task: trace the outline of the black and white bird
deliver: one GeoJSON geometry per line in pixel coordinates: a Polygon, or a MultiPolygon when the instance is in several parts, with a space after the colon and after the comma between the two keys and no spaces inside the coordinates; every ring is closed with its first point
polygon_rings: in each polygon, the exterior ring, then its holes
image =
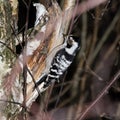
{"type": "Polygon", "coordinates": [[[64,44],[65,44],[64,48],[60,49],[56,54],[52,61],[51,66],[50,66],[48,74],[45,74],[36,84],[38,87],[41,83],[43,84],[44,82],[43,88],[46,88],[51,84],[55,82],[59,82],[60,77],[62,77],[63,76],[65,72],[71,64],[72,63],[75,56],[80,47],[80,41],[78,37],[72,36],[68,36],[70,37],[67,37],[64,44]]]}

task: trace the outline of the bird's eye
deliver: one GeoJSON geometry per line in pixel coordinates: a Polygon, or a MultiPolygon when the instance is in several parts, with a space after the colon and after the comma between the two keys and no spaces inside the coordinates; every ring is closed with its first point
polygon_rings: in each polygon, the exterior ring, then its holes
{"type": "Polygon", "coordinates": [[[73,40],[69,39],[67,42],[67,48],[68,48],[72,47],[73,43],[73,40]]]}
{"type": "Polygon", "coordinates": [[[67,42],[67,44],[72,45],[73,41],[74,40],[69,39],[67,42]]]}

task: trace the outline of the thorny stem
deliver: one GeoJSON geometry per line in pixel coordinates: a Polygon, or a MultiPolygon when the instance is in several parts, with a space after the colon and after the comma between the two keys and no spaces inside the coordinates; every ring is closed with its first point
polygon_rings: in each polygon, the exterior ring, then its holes
{"type": "Polygon", "coordinates": [[[120,78],[120,71],[118,71],[115,76],[107,86],[106,84],[106,86],[103,90],[98,96],[92,103],[81,115],[81,116],[78,117],[77,120],[83,120],[83,119],[85,116],[96,103],[102,98],[113,84],[116,80],[120,78]]]}

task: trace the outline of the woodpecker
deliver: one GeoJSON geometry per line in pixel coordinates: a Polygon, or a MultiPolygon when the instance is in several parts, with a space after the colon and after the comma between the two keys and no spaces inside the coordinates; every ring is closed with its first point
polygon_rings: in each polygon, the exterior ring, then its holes
{"type": "Polygon", "coordinates": [[[65,38],[64,48],[60,49],[56,54],[53,59],[50,67],[49,70],[48,74],[44,74],[37,82],[36,84],[38,87],[41,83],[44,84],[43,87],[44,89],[48,87],[51,84],[55,82],[59,82],[60,77],[63,76],[63,75],[68,68],[71,64],[73,61],[76,54],[80,47],[80,41],[78,37],[74,36],[69,36],[65,38]]]}

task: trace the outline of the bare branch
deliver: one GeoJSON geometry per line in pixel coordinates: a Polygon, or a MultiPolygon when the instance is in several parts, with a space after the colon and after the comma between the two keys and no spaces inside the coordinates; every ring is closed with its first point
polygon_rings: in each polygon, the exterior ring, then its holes
{"type": "Polygon", "coordinates": [[[98,94],[98,96],[92,103],[84,112],[83,110],[83,114],[82,112],[81,115],[76,119],[79,120],[83,120],[83,119],[87,113],[91,110],[92,106],[93,108],[94,106],[98,101],[99,103],[99,101],[106,93],[114,83],[116,81],[120,78],[120,71],[118,71],[115,75],[113,79],[112,78],[111,83],[110,81],[108,85],[106,85],[106,86],[103,90],[103,92],[102,90],[99,96],[98,94]]]}

